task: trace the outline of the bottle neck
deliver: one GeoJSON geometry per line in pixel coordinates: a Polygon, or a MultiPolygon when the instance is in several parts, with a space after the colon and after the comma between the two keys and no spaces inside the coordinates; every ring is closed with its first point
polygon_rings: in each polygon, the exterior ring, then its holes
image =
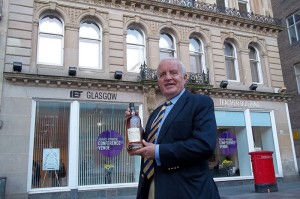
{"type": "Polygon", "coordinates": [[[133,107],[131,107],[131,115],[135,115],[135,108],[133,107]]]}

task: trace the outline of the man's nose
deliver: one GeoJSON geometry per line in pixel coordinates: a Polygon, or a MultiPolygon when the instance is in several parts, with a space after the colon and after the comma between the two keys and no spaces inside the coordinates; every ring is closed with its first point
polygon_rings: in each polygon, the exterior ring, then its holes
{"type": "Polygon", "coordinates": [[[170,73],[166,73],[165,79],[168,79],[166,80],[171,79],[172,79],[172,74],[170,73]]]}

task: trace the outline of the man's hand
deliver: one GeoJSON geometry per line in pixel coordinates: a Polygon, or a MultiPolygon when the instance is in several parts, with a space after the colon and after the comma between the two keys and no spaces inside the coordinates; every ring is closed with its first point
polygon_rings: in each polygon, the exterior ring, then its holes
{"type": "Polygon", "coordinates": [[[128,109],[125,111],[125,120],[126,120],[131,117],[131,115],[130,108],[126,108],[128,109]]]}
{"type": "Polygon", "coordinates": [[[144,140],[142,140],[144,147],[140,149],[134,151],[130,151],[129,154],[129,155],[133,156],[131,155],[139,155],[144,157],[149,160],[151,160],[155,158],[155,144],[147,142],[144,140]]]}

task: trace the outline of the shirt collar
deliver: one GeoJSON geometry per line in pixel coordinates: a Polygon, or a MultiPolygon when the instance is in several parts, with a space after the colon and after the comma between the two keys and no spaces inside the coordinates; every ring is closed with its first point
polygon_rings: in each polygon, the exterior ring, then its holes
{"type": "Polygon", "coordinates": [[[170,100],[172,103],[174,105],[185,91],[185,88],[183,88],[181,92],[176,96],[170,100]]]}

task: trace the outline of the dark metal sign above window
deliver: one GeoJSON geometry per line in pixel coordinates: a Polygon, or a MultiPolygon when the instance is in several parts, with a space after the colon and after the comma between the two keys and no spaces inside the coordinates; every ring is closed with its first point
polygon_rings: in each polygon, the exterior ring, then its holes
{"type": "Polygon", "coordinates": [[[118,93],[112,92],[94,91],[85,91],[75,90],[71,90],[70,93],[70,98],[84,99],[99,100],[103,100],[116,101],[117,99],[118,93]]]}

